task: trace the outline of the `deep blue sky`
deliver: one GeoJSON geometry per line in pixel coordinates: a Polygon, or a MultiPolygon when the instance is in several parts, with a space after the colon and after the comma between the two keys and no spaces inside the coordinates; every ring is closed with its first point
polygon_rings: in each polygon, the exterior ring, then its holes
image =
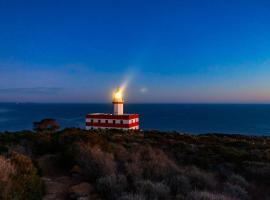
{"type": "Polygon", "coordinates": [[[210,1],[192,0],[121,0],[76,1],[66,0],[0,0],[0,101],[33,102],[109,102],[112,89],[128,81],[126,97],[129,102],[174,102],[259,103],[270,103],[270,1],[264,0],[247,0],[243,1],[217,0],[210,1]]]}

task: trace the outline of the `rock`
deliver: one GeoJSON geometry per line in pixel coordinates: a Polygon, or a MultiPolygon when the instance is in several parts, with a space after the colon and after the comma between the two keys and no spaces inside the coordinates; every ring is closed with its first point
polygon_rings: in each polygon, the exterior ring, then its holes
{"type": "Polygon", "coordinates": [[[63,170],[59,166],[59,155],[49,154],[41,156],[37,160],[38,164],[42,172],[43,176],[50,177],[56,177],[61,176],[65,174],[63,170]]]}
{"type": "Polygon", "coordinates": [[[43,200],[46,200],[65,199],[66,188],[65,184],[57,182],[49,178],[43,178],[43,180],[45,184],[46,191],[46,195],[43,198],[43,200]]]}
{"type": "Polygon", "coordinates": [[[88,197],[82,197],[78,198],[78,200],[90,200],[90,198],[88,197]]]}
{"type": "Polygon", "coordinates": [[[54,180],[60,183],[62,183],[66,185],[68,189],[71,185],[74,185],[75,183],[71,177],[67,176],[60,176],[62,177],[58,177],[54,178],[54,180]]]}
{"type": "Polygon", "coordinates": [[[82,174],[82,170],[81,170],[80,166],[76,165],[74,165],[70,171],[72,173],[82,174]]]}
{"type": "Polygon", "coordinates": [[[55,200],[59,198],[55,195],[53,194],[52,194],[48,194],[46,195],[41,199],[44,200],[55,200]]]}
{"type": "Polygon", "coordinates": [[[69,195],[71,199],[84,200],[90,199],[89,197],[91,192],[93,191],[92,186],[88,183],[85,182],[81,183],[77,185],[72,186],[69,190],[69,195]]]}
{"type": "Polygon", "coordinates": [[[83,176],[82,169],[81,170],[80,166],[76,165],[74,165],[70,171],[70,173],[73,179],[74,178],[75,180],[82,181],[83,180],[83,176]]]}
{"type": "Polygon", "coordinates": [[[71,185],[74,184],[70,178],[71,177],[61,176],[63,177],[51,178],[47,178],[43,177],[42,180],[43,180],[45,184],[46,194],[43,198],[43,200],[65,200],[68,195],[68,190],[71,185]]]}

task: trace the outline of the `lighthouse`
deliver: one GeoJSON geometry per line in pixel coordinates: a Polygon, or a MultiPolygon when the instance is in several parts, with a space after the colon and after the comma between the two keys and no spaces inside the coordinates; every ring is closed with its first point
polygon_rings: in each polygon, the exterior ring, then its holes
{"type": "Polygon", "coordinates": [[[137,114],[128,114],[124,113],[124,101],[123,92],[121,88],[117,88],[113,93],[112,98],[113,109],[113,113],[91,113],[86,115],[86,130],[99,129],[112,129],[131,130],[138,130],[139,128],[139,115],[137,114]]]}
{"type": "Polygon", "coordinates": [[[114,115],[123,115],[124,112],[123,107],[124,102],[121,90],[120,89],[119,87],[113,94],[113,102],[112,102],[114,106],[114,115]]]}

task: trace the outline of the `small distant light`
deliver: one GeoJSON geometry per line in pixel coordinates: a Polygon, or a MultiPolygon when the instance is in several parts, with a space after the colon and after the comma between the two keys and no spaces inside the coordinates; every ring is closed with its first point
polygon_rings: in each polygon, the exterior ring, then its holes
{"type": "Polygon", "coordinates": [[[147,88],[144,87],[140,89],[141,94],[142,93],[146,93],[147,92],[147,88]]]}

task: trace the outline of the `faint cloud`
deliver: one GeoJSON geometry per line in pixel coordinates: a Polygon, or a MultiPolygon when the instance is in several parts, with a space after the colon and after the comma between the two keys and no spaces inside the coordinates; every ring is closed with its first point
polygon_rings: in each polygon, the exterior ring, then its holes
{"type": "Polygon", "coordinates": [[[6,119],[0,118],[0,123],[3,122],[9,121],[6,119]]]}
{"type": "Polygon", "coordinates": [[[0,114],[3,113],[11,112],[13,110],[10,109],[0,108],[0,114]]]}
{"type": "Polygon", "coordinates": [[[148,89],[146,87],[142,87],[140,90],[141,93],[147,93],[148,89]]]}
{"type": "Polygon", "coordinates": [[[55,94],[59,93],[62,89],[63,88],[51,87],[34,87],[32,88],[0,88],[0,93],[13,94],[11,93],[22,94],[55,94]]]}

